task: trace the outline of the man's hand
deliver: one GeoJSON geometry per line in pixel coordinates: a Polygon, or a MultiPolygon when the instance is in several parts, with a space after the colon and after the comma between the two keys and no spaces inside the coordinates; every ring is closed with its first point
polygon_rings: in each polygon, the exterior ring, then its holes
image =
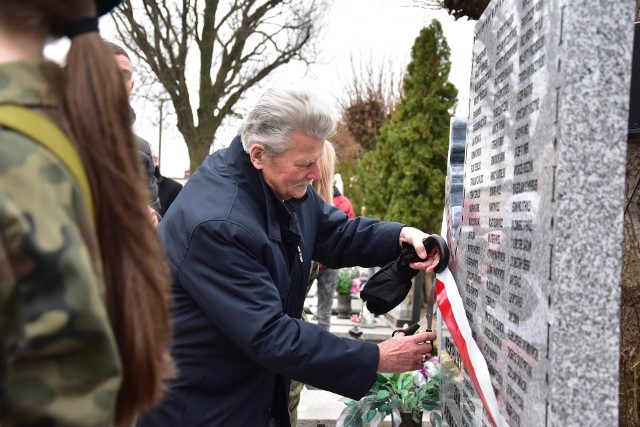
{"type": "Polygon", "coordinates": [[[403,227],[400,232],[399,243],[400,247],[402,247],[402,243],[406,242],[413,246],[417,254],[421,258],[426,260],[422,262],[414,263],[409,264],[411,268],[418,270],[426,270],[427,273],[431,273],[438,263],[440,259],[440,255],[437,249],[433,248],[428,254],[424,246],[423,242],[429,235],[413,227],[403,227]]]}
{"type": "Polygon", "coordinates": [[[378,344],[380,355],[379,357],[378,372],[385,373],[398,373],[421,369],[425,361],[431,358],[432,345],[427,341],[433,341],[436,337],[435,333],[431,332],[425,332],[414,335],[406,336],[402,333],[397,334],[391,338],[378,344]]]}

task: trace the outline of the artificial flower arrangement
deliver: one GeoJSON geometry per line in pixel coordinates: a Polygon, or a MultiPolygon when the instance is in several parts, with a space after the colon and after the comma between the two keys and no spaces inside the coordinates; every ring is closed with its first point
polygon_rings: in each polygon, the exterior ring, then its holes
{"type": "Polygon", "coordinates": [[[359,294],[362,283],[359,277],[359,273],[357,267],[347,267],[341,268],[338,272],[338,278],[337,293],[340,295],[346,295],[359,294]]]}
{"type": "Polygon", "coordinates": [[[397,374],[377,374],[377,380],[364,397],[357,401],[346,398],[341,399],[347,406],[343,411],[337,423],[337,427],[361,427],[368,423],[370,427],[377,427],[386,417],[391,414],[393,426],[401,425],[403,419],[409,415],[416,425],[421,425],[422,411],[431,411],[439,408],[440,394],[440,364],[437,356],[424,363],[421,370],[414,371],[397,374]]]}

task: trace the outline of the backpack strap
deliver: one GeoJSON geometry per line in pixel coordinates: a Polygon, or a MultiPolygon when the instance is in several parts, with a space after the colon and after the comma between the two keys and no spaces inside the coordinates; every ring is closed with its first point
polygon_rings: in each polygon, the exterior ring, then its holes
{"type": "Polygon", "coordinates": [[[48,119],[22,106],[5,104],[0,106],[0,125],[14,130],[34,140],[54,154],[65,166],[77,182],[93,221],[95,221],[93,202],[89,183],[84,166],[76,149],[59,127],[48,119]]]}

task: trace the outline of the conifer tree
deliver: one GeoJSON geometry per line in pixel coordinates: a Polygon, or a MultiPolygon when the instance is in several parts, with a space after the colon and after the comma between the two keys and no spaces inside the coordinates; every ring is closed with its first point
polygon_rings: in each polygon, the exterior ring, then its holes
{"type": "Polygon", "coordinates": [[[367,153],[358,164],[358,178],[364,185],[366,215],[405,223],[422,229],[428,232],[439,232],[444,204],[444,187],[447,162],[449,124],[458,91],[448,80],[450,69],[450,50],[443,34],[441,24],[435,19],[430,25],[422,29],[412,48],[412,60],[408,67],[403,83],[405,97],[398,105],[389,123],[383,126],[376,140],[376,149],[367,153]]]}

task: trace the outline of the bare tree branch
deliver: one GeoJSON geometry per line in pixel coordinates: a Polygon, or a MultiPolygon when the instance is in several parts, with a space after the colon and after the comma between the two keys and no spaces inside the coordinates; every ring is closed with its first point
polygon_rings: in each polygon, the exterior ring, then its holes
{"type": "Polygon", "coordinates": [[[360,60],[357,66],[353,57],[351,58],[352,80],[345,88],[345,96],[341,101],[343,123],[353,138],[362,148],[363,152],[358,153],[361,157],[364,151],[370,151],[375,145],[375,139],[381,126],[387,123],[391,114],[403,97],[402,83],[404,75],[402,71],[395,68],[391,60],[385,65],[374,67],[372,60],[360,60]]]}
{"type": "Polygon", "coordinates": [[[330,0],[231,0],[224,2],[217,0],[161,0],[150,2],[139,0],[126,0],[113,16],[120,37],[124,45],[146,65],[162,88],[150,90],[149,97],[168,97],[173,105],[179,129],[186,141],[191,159],[191,169],[197,167],[208,152],[218,129],[226,117],[237,115],[236,104],[250,88],[258,84],[275,69],[294,60],[309,64],[315,62],[316,54],[312,41],[320,31],[330,0]]]}

